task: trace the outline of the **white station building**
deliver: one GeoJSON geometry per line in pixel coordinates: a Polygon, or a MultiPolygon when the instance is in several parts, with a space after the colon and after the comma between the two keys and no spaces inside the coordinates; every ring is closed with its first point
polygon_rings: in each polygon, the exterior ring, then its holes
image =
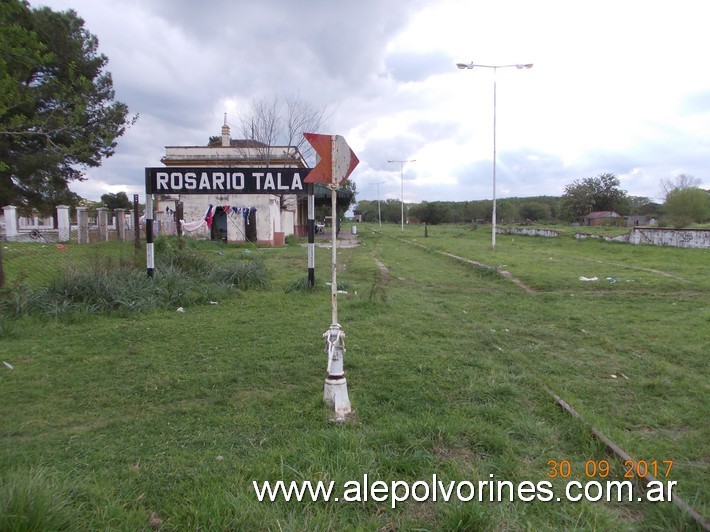
{"type": "MultiPolygon", "coordinates": [[[[267,245],[282,245],[285,236],[303,233],[306,222],[303,204],[295,194],[156,194],[154,198],[155,220],[160,223],[161,233],[170,232],[169,228],[175,227],[177,203],[182,201],[183,209],[182,230],[195,237],[227,242],[255,242],[267,245]]],[[[266,168],[275,170],[279,168],[308,168],[297,147],[289,146],[268,146],[258,141],[231,139],[229,126],[225,122],[221,131],[221,137],[205,146],[166,146],[166,155],[160,160],[167,168],[174,167],[266,168]]]]}

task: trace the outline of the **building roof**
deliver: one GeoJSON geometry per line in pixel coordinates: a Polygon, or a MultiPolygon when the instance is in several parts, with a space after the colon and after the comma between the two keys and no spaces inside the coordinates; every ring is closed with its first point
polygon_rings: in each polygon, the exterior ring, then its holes
{"type": "Polygon", "coordinates": [[[596,212],[591,212],[585,216],[585,219],[610,218],[620,217],[620,215],[613,211],[594,211],[596,212]]]}
{"type": "MultiPolygon", "coordinates": [[[[230,147],[247,148],[268,148],[267,144],[257,140],[253,139],[229,139],[230,147]]],[[[223,147],[222,143],[222,139],[218,138],[214,138],[208,143],[207,147],[212,148],[219,147],[223,147]]]]}
{"type": "Polygon", "coordinates": [[[278,167],[296,167],[303,168],[307,166],[297,147],[289,146],[256,146],[250,141],[232,141],[230,147],[224,147],[220,145],[206,146],[166,146],[166,154],[160,161],[167,166],[238,166],[247,167],[252,166],[263,167],[267,166],[278,167]]]}
{"type": "Polygon", "coordinates": [[[160,161],[167,166],[220,166],[243,167],[286,167],[307,168],[306,162],[297,146],[270,146],[263,142],[253,139],[230,139],[230,129],[226,122],[222,127],[222,135],[218,137],[212,137],[206,146],[165,146],[166,154],[160,161]]]}

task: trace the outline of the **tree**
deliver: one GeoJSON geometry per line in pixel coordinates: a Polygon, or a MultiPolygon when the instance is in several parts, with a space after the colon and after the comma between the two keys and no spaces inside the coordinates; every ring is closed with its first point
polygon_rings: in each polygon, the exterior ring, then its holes
{"type": "Polygon", "coordinates": [[[137,117],[128,118],[128,106],[113,99],[115,95],[111,76],[105,69],[107,58],[98,52],[98,39],[84,28],[84,22],[75,11],[55,12],[48,8],[30,9],[26,2],[19,0],[4,0],[0,5],[0,72],[0,160],[4,162],[0,170],[0,204],[16,204],[22,210],[50,214],[59,203],[71,203],[77,197],[67,189],[71,181],[84,179],[82,168],[99,166],[103,158],[114,155],[117,139],[137,117]]]}
{"type": "Polygon", "coordinates": [[[411,206],[408,211],[409,218],[424,223],[432,225],[436,225],[441,223],[445,223],[450,219],[451,215],[450,211],[446,205],[446,202],[425,202],[411,206]]]}
{"type": "Polygon", "coordinates": [[[541,220],[547,220],[551,218],[550,207],[546,204],[534,201],[524,202],[520,207],[519,212],[522,220],[536,221],[541,220]]]}
{"type": "Polygon", "coordinates": [[[710,194],[698,186],[703,182],[699,179],[685,174],[680,174],[673,180],[661,180],[661,185],[665,194],[665,202],[664,209],[674,227],[683,227],[694,222],[700,223],[710,218],[710,194]]]}
{"type": "Polygon", "coordinates": [[[676,227],[683,227],[693,223],[702,223],[710,218],[710,193],[702,189],[695,187],[677,188],[669,193],[666,197],[665,210],[672,224],[676,227]]]}
{"type": "Polygon", "coordinates": [[[239,115],[242,135],[246,139],[250,139],[261,143],[252,146],[257,150],[267,167],[270,161],[271,148],[278,145],[282,145],[289,148],[295,148],[293,156],[296,150],[310,165],[314,167],[313,152],[312,148],[303,135],[304,132],[319,132],[323,129],[325,121],[325,109],[320,109],[303,100],[297,95],[290,95],[282,102],[276,95],[269,99],[265,98],[252,100],[250,108],[239,115]]]}
{"type": "Polygon", "coordinates": [[[569,221],[581,221],[588,213],[598,211],[614,211],[620,214],[628,214],[630,207],[627,193],[619,188],[620,183],[618,178],[612,173],[604,173],[595,178],[586,178],[582,180],[576,180],[571,184],[566,186],[560,202],[560,217],[569,221]]]}
{"type": "Polygon", "coordinates": [[[112,211],[119,208],[128,209],[132,209],[132,203],[125,192],[122,191],[115,194],[111,193],[108,193],[101,196],[101,204],[105,207],[112,211]]]}
{"type": "Polygon", "coordinates": [[[684,190],[690,188],[698,188],[702,182],[700,179],[684,174],[680,174],[674,180],[666,179],[661,179],[661,185],[664,193],[664,197],[668,197],[669,195],[677,190],[684,190]]]}

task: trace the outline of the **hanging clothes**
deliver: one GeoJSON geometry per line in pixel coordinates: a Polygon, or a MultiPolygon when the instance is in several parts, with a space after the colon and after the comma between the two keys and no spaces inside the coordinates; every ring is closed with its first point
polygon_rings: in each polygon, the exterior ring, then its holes
{"type": "Polygon", "coordinates": [[[204,221],[206,222],[208,229],[210,229],[212,224],[213,218],[213,206],[214,205],[210,204],[205,214],[204,221]]]}
{"type": "Polygon", "coordinates": [[[184,230],[190,232],[194,232],[206,224],[205,220],[204,219],[199,221],[193,222],[189,222],[181,221],[181,226],[184,230]]]}

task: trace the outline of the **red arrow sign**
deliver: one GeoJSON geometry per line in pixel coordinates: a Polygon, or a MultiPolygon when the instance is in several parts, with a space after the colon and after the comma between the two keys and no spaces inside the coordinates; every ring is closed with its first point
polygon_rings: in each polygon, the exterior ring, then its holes
{"type": "Polygon", "coordinates": [[[322,183],[338,185],[350,175],[359,162],[359,160],[341,135],[327,135],[311,133],[304,133],[305,138],[309,142],[320,157],[319,161],[303,181],[309,183],[322,183]]]}

